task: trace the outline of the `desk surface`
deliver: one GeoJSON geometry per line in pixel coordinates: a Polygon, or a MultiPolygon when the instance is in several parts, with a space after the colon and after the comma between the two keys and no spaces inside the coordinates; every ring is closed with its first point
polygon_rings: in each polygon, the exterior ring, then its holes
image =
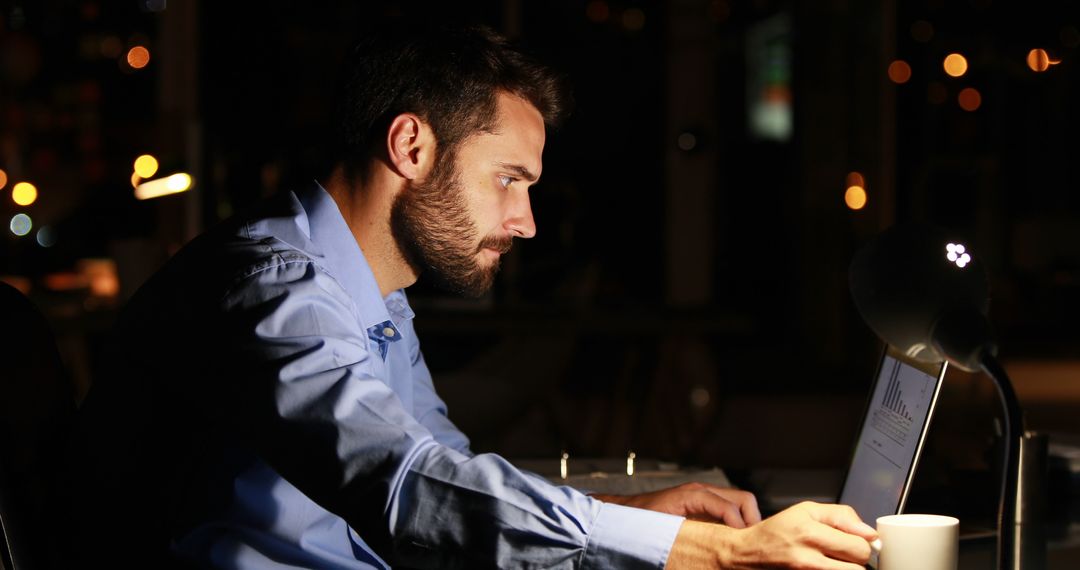
{"type": "MultiPolygon", "coordinates": [[[[1080,567],[1080,524],[1075,523],[1067,526],[1049,526],[1044,529],[1035,529],[1035,535],[1045,530],[1046,537],[1028,536],[1030,547],[1026,547],[1022,540],[1021,548],[1024,552],[1020,559],[1020,567],[1024,570],[1074,570],[1080,567]]],[[[960,542],[959,570],[996,570],[996,539],[991,538],[960,542]]]]}

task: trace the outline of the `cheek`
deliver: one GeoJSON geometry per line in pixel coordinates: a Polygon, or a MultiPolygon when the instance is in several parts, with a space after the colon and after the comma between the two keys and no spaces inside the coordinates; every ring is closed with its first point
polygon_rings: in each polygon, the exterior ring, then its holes
{"type": "Polygon", "coordinates": [[[506,198],[508,192],[486,180],[478,180],[466,194],[466,205],[475,221],[485,235],[500,225],[506,198]]]}

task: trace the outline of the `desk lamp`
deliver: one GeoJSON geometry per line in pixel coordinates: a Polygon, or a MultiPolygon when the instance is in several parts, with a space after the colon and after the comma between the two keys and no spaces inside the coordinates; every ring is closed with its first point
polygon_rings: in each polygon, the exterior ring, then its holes
{"type": "Polygon", "coordinates": [[[997,348],[987,317],[989,305],[989,287],[985,271],[977,256],[962,241],[951,239],[940,229],[925,225],[893,226],[859,250],[854,257],[849,272],[850,286],[856,307],[867,324],[884,341],[917,360],[925,362],[948,362],[969,372],[984,371],[993,379],[1004,408],[1004,453],[998,517],[998,569],[1012,569],[1016,560],[1016,503],[1019,467],[1019,448],[1024,431],[1022,413],[1010,381],[996,357],[997,348]]]}

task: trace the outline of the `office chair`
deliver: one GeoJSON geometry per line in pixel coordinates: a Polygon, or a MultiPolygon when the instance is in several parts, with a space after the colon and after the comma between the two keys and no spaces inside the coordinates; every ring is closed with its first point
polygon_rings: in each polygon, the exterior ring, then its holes
{"type": "Polygon", "coordinates": [[[0,423],[0,566],[5,570],[32,570],[56,567],[60,558],[55,541],[62,538],[65,531],[63,523],[58,520],[54,485],[64,453],[63,438],[75,412],[73,390],[61,361],[54,337],[44,317],[24,295],[6,283],[0,282],[0,423]]]}

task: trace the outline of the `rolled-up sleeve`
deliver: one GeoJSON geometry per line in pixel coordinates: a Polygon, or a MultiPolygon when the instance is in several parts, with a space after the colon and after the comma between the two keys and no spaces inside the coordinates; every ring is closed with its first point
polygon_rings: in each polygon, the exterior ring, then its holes
{"type": "Polygon", "coordinates": [[[427,378],[423,422],[409,413],[387,383],[372,374],[372,352],[356,308],[342,287],[315,264],[300,257],[279,257],[240,279],[222,302],[225,349],[238,379],[229,396],[206,405],[221,406],[222,417],[279,473],[319,505],[345,519],[390,564],[421,567],[476,568],[556,567],[575,568],[662,568],[683,518],[603,503],[570,488],[556,486],[521,472],[497,455],[468,453],[467,440],[453,440],[454,429],[427,378]]]}

